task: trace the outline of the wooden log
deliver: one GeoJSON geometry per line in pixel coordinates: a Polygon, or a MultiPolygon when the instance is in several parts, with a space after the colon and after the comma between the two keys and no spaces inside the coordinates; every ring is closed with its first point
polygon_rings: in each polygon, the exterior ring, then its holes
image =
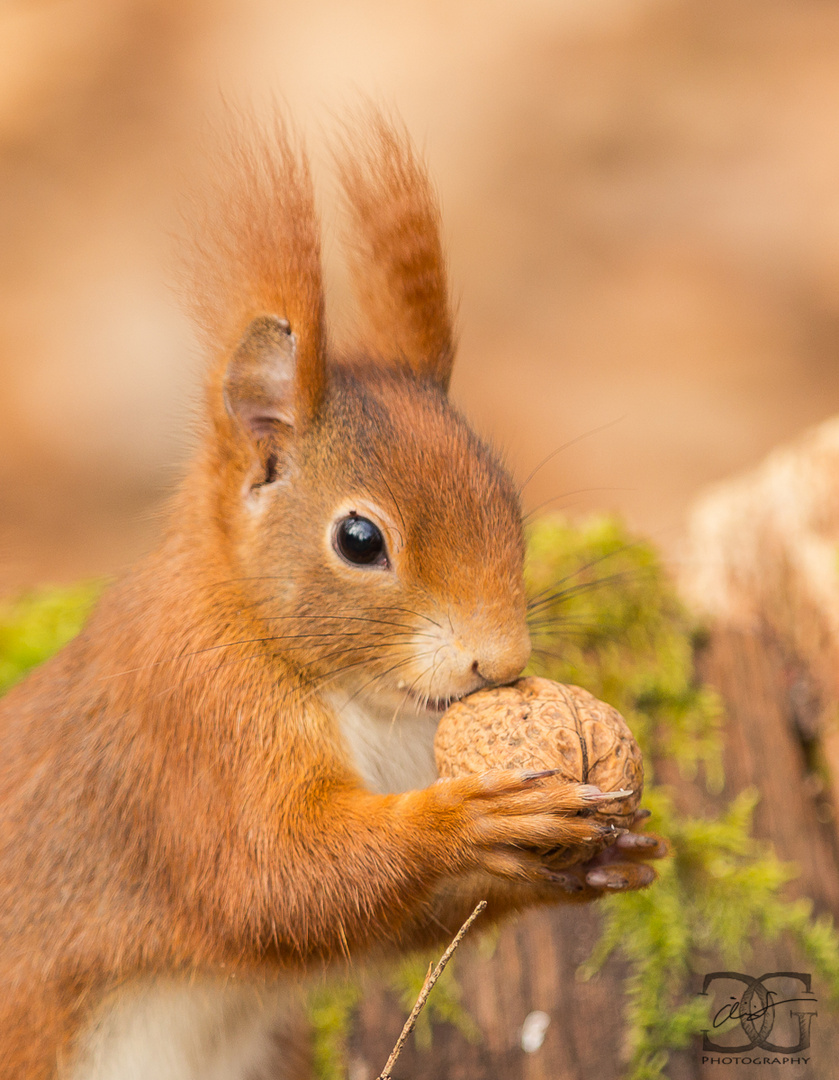
{"type": "MultiPolygon", "coordinates": [[[[818,790],[808,782],[809,766],[792,713],[789,668],[782,646],[768,631],[751,631],[719,624],[713,631],[708,646],[699,658],[698,671],[703,680],[720,692],[726,709],[725,740],[726,785],[719,797],[712,799],[699,787],[681,785],[673,767],[661,762],[660,775],[680,791],[682,805],[692,813],[719,810],[739,792],[752,786],[761,793],[754,820],[754,835],[771,842],[779,859],[797,864],[801,874],[786,887],[791,896],[812,898],[816,913],[830,913],[839,923],[839,860],[832,821],[825,822],[818,790]]],[[[839,1056],[839,1023],[824,1001],[825,987],[814,981],[814,992],[823,1002],[812,1028],[812,1043],[806,1054],[811,1060],[809,1067],[795,1067],[793,1075],[817,1078],[834,1077],[839,1056]]],[[[755,976],[772,971],[809,971],[807,963],[788,941],[755,942],[753,954],[744,964],[746,973],[755,976]]],[[[689,1053],[675,1054],[667,1073],[671,1080],[718,1080],[724,1069],[712,1063],[702,1064],[703,1055],[698,1041],[689,1053]]],[[[760,1065],[760,1077],[782,1078],[791,1075],[789,1065],[760,1065]]],[[[745,1073],[752,1066],[734,1066],[745,1073]]]]}
{"type": "Polygon", "coordinates": [[[779,646],[780,658],[791,682],[788,698],[791,719],[822,757],[829,779],[828,792],[835,815],[839,807],[839,419],[833,419],[807,433],[794,444],[775,450],[755,471],[719,484],[698,501],[689,519],[689,541],[681,577],[681,587],[690,604],[716,627],[735,627],[771,637],[779,646]]]}

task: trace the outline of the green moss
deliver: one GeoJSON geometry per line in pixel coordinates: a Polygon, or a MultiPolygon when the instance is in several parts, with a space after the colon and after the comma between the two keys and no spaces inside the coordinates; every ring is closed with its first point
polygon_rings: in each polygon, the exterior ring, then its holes
{"type": "Polygon", "coordinates": [[[361,983],[353,980],[331,981],[310,992],[307,1004],[307,1015],[313,1032],[314,1060],[315,1074],[318,1080],[346,1080],[346,1057],[347,1041],[353,1017],[362,996],[361,983]]]}
{"type": "Polygon", "coordinates": [[[79,632],[101,591],[101,583],[88,582],[68,587],[40,588],[29,592],[13,601],[0,602],[0,694],[7,689],[33,667],[45,660],[79,632]]]}

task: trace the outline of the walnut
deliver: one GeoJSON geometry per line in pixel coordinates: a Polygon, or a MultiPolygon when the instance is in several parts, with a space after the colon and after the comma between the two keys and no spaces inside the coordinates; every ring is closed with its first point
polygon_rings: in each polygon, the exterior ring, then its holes
{"type": "Polygon", "coordinates": [[[441,718],[435,740],[436,764],[441,777],[451,777],[498,768],[557,769],[564,779],[592,784],[604,791],[630,790],[632,795],[598,804],[598,821],[628,828],[642,796],[643,768],[640,751],[623,717],[612,707],[578,686],[560,684],[543,678],[526,677],[513,684],[476,692],[453,704],[441,718]]]}

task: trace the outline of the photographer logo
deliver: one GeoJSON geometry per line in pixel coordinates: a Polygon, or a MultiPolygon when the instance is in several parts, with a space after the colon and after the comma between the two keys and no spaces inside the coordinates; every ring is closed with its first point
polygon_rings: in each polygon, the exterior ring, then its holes
{"type": "Polygon", "coordinates": [[[811,1058],[802,1056],[810,1047],[811,1023],[817,1013],[811,987],[811,975],[795,972],[773,972],[757,977],[727,971],[710,973],[705,976],[701,996],[711,997],[711,1028],[703,1031],[703,1064],[808,1064],[811,1058]]]}

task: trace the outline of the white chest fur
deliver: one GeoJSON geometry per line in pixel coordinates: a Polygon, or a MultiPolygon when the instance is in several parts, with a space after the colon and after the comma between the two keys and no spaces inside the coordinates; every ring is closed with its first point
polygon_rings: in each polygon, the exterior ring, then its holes
{"type": "Polygon", "coordinates": [[[269,1080],[280,1080],[290,1074],[285,1070],[289,1057],[287,1044],[289,1022],[294,1013],[288,986],[258,986],[229,982],[192,980],[188,982],[167,981],[125,986],[104,1003],[82,1038],[77,1059],[59,1070],[61,1080],[269,1080]]]}
{"type": "Polygon", "coordinates": [[[365,702],[336,693],[327,699],[334,709],[355,766],[369,790],[382,794],[402,792],[426,787],[436,780],[437,774],[434,762],[433,741],[439,719],[436,715],[404,708],[395,713],[395,708],[386,706],[379,710],[365,702]]]}

